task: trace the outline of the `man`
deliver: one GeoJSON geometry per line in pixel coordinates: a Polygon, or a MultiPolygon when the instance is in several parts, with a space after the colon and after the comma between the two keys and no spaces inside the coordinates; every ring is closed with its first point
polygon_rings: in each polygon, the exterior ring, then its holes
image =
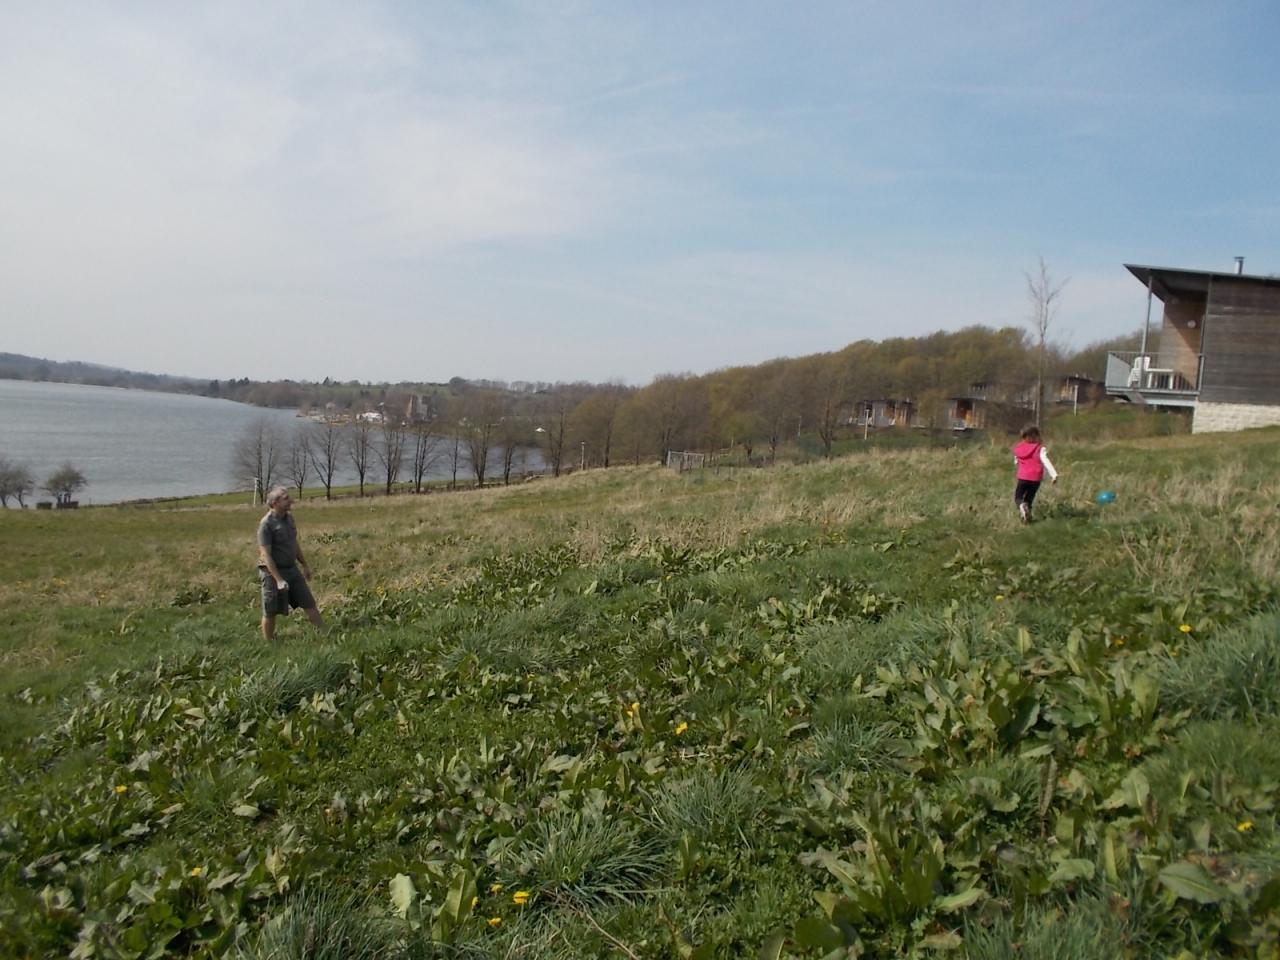
{"type": "Polygon", "coordinates": [[[262,634],[267,641],[273,641],[275,633],[275,618],[279,613],[287,616],[291,607],[302,609],[313,626],[322,631],[325,626],[307,582],[312,574],[297,543],[297,532],[291,512],[292,501],[286,488],[277,485],[268,492],[266,499],[269,510],[258,525],[257,536],[260,558],[259,567],[262,589],[262,634]]]}

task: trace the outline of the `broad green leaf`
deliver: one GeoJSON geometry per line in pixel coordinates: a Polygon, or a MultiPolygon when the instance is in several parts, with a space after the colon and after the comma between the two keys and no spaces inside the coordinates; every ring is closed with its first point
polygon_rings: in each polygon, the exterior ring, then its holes
{"type": "Polygon", "coordinates": [[[1118,870],[1116,861],[1115,842],[1114,834],[1109,828],[1102,840],[1101,846],[1103,857],[1103,865],[1106,878],[1113,884],[1118,883],[1118,870]]]}
{"type": "Polygon", "coordinates": [[[561,754],[552,757],[545,761],[541,767],[541,772],[548,773],[553,773],[565,771],[571,767],[577,759],[576,756],[568,754],[561,754]]]}
{"type": "Polygon", "coordinates": [[[405,919],[418,895],[411,878],[404,874],[398,874],[389,881],[390,896],[393,909],[397,916],[405,919]]]}
{"type": "Polygon", "coordinates": [[[948,930],[930,935],[921,940],[920,945],[926,949],[945,950],[953,950],[963,946],[963,940],[956,932],[948,930]]]}
{"type": "Polygon", "coordinates": [[[463,867],[455,874],[447,892],[444,896],[444,905],[440,908],[440,912],[454,928],[469,916],[476,899],[476,875],[463,867]]]}
{"type": "Polygon", "coordinates": [[[839,927],[819,917],[804,917],[796,923],[794,933],[795,940],[801,946],[807,949],[819,949],[830,950],[843,945],[844,937],[839,927]]]}
{"type": "Polygon", "coordinates": [[[828,891],[820,891],[814,895],[825,916],[829,919],[832,919],[835,911],[842,899],[838,894],[828,891]]]}
{"type": "Polygon", "coordinates": [[[980,887],[973,887],[967,890],[940,898],[936,904],[938,910],[945,913],[955,912],[971,906],[986,896],[986,891],[980,887]]]}
{"type": "Polygon", "coordinates": [[[1167,865],[1159,871],[1158,880],[1177,897],[1205,904],[1212,904],[1220,902],[1230,896],[1229,892],[1215,881],[1201,865],[1185,861],[1167,865]]]}
{"type": "Polygon", "coordinates": [[[782,953],[782,948],[785,942],[785,934],[781,931],[774,931],[764,942],[758,954],[759,960],[780,960],[782,953]]]}
{"type": "Polygon", "coordinates": [[[240,804],[233,808],[232,812],[236,816],[251,819],[258,817],[260,814],[260,810],[257,806],[249,804],[240,804]]]}
{"type": "Polygon", "coordinates": [[[853,890],[859,886],[859,877],[853,865],[837,858],[833,855],[827,855],[822,862],[824,867],[843,884],[853,890]]]}
{"type": "Polygon", "coordinates": [[[1106,799],[1102,805],[1104,809],[1117,809],[1123,807],[1128,807],[1141,810],[1145,804],[1150,792],[1149,782],[1141,771],[1135,769],[1127,775],[1116,790],[1106,799]]]}
{"type": "Polygon", "coordinates": [[[1080,879],[1087,879],[1093,876],[1095,867],[1093,861],[1079,858],[1070,858],[1059,862],[1049,878],[1050,883],[1059,883],[1068,882],[1080,879]]]}

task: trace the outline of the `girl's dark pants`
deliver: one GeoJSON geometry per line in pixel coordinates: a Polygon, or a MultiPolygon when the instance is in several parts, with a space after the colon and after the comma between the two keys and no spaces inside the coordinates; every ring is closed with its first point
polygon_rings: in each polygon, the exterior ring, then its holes
{"type": "Polygon", "coordinates": [[[1041,483],[1040,481],[1023,480],[1019,479],[1017,482],[1014,496],[1015,504],[1027,503],[1028,509],[1031,508],[1041,483]]]}

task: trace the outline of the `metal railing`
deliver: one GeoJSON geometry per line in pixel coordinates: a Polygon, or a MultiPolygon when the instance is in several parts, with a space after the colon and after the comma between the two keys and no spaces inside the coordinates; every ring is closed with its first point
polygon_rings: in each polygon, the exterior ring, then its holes
{"type": "Polygon", "coordinates": [[[1108,354],[1105,383],[1108,392],[1138,391],[1144,393],[1169,394],[1195,394],[1199,392],[1204,359],[1202,354],[1190,355],[1175,367],[1159,354],[1133,352],[1112,352],[1108,354]],[[1193,359],[1194,367],[1188,364],[1187,359],[1193,359]]]}

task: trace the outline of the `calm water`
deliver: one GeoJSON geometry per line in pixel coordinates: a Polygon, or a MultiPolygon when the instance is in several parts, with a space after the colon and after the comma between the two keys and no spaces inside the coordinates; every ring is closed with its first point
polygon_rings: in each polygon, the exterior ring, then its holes
{"type": "MultiPolygon", "coordinates": [[[[292,411],[267,409],[221,400],[176,394],[115,388],[0,379],[0,455],[29,466],[38,483],[64,461],[71,461],[86,477],[89,485],[76,496],[82,504],[101,504],[148,498],[176,497],[248,489],[247,480],[236,476],[231,464],[234,445],[252,423],[265,417],[288,431],[304,423],[292,411]]],[[[542,469],[537,450],[527,451],[528,469],[542,469]]],[[[445,478],[451,472],[447,463],[437,463],[430,476],[445,478]]],[[[354,473],[347,469],[335,482],[354,483],[354,473]]],[[[490,461],[490,473],[500,468],[498,453],[490,461]]],[[[459,482],[466,482],[467,470],[464,464],[459,471],[459,482]]],[[[39,491],[32,500],[49,498],[39,491]]]]}
{"type": "MultiPolygon", "coordinates": [[[[38,482],[65,461],[71,461],[86,477],[89,485],[76,496],[82,504],[106,503],[145,498],[183,496],[243,489],[246,483],[233,479],[231,465],[233,445],[249,425],[263,416],[291,430],[299,421],[292,411],[269,410],[222,400],[174,394],[116,388],[0,379],[0,455],[29,466],[38,482]]],[[[32,499],[49,499],[42,492],[32,499]]]]}

